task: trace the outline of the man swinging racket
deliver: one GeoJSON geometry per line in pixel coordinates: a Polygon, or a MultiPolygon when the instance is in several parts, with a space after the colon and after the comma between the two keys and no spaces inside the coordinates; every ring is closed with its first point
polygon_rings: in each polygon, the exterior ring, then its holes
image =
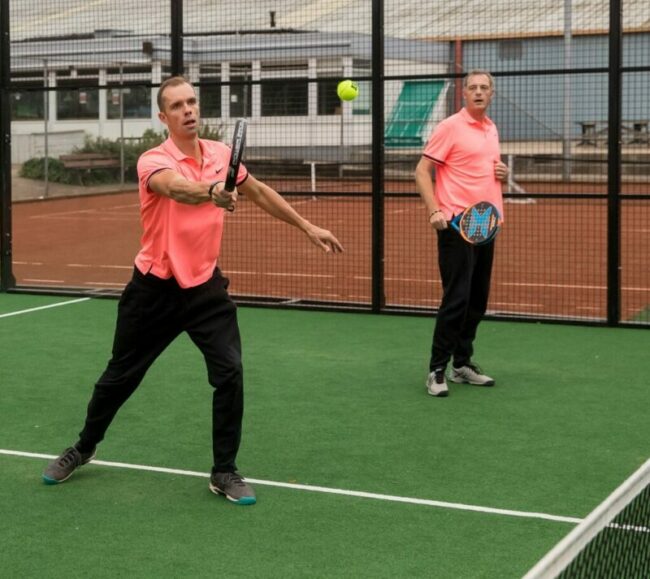
{"type": "Polygon", "coordinates": [[[138,163],[141,220],[144,230],[131,281],[126,286],[119,303],[112,355],[107,367],[95,385],[79,440],[48,465],[42,476],[47,485],[66,481],[77,468],[95,458],[97,444],[101,441],[118,410],[138,387],[152,363],[179,334],[186,331],[205,357],[209,384],[213,387],[212,418],[213,461],[209,486],[211,492],[224,495],[234,503],[247,505],[256,503],[256,493],[237,471],[236,458],[240,443],[243,412],[243,384],[240,337],[235,305],[227,293],[228,282],[217,266],[226,209],[235,209],[239,191],[270,215],[302,230],[310,241],[327,253],[340,253],[343,247],[330,231],[317,227],[302,217],[273,189],[256,179],[241,164],[236,179],[236,187],[232,192],[224,191],[230,156],[230,148],[222,143],[199,138],[199,104],[193,87],[185,78],[176,76],[163,81],[158,92],[159,119],[167,126],[169,137],[163,144],[144,153],[138,163]]]}

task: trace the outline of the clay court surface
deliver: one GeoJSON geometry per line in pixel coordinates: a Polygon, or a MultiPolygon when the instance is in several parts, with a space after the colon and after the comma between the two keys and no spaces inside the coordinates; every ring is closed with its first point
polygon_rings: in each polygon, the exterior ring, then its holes
{"type": "MultiPolygon", "coordinates": [[[[308,187],[308,183],[280,181],[271,183],[310,221],[332,230],[346,247],[344,255],[325,255],[309,243],[300,232],[268,216],[242,196],[236,212],[227,216],[220,267],[231,280],[230,290],[234,296],[260,296],[289,301],[314,301],[367,306],[371,303],[371,232],[372,208],[367,183],[355,187],[346,182],[346,194],[335,194],[340,185],[320,183],[316,196],[296,193],[308,187]]],[[[607,279],[607,203],[605,198],[549,198],[505,204],[505,225],[498,238],[490,308],[493,313],[601,320],[606,317],[607,279]]],[[[141,231],[136,191],[13,203],[13,242],[14,272],[18,285],[72,287],[87,290],[120,290],[130,277],[141,231]]],[[[386,192],[400,194],[385,199],[385,305],[408,308],[436,308],[442,292],[436,265],[435,237],[427,226],[424,208],[418,197],[409,195],[412,184],[387,183],[386,192]]],[[[621,205],[621,283],[622,321],[641,316],[650,303],[650,271],[647,260],[650,243],[650,204],[645,200],[626,200],[621,205]]],[[[602,196],[603,187],[595,184],[589,191],[602,196]]]]}

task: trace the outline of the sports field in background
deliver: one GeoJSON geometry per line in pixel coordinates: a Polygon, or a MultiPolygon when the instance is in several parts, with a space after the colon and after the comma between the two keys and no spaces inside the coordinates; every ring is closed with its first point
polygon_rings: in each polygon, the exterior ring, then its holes
{"type": "MultiPolygon", "coordinates": [[[[290,301],[303,300],[370,307],[372,286],[372,200],[367,190],[364,197],[287,195],[287,200],[308,220],[332,230],[346,248],[345,254],[324,257],[298,230],[271,218],[243,196],[235,213],[226,216],[220,266],[231,281],[232,295],[290,301]]],[[[607,203],[605,197],[589,199],[529,198],[530,203],[506,203],[505,224],[498,238],[489,308],[490,314],[541,317],[603,321],[607,315],[607,203]]],[[[107,195],[96,195],[15,203],[13,210],[13,266],[18,285],[81,288],[85,291],[121,290],[131,274],[141,232],[136,191],[107,195]]],[[[426,211],[421,199],[405,194],[384,200],[384,281],[386,306],[433,309],[438,306],[442,290],[437,269],[436,238],[426,220],[426,211]]],[[[650,208],[646,202],[626,200],[621,209],[621,321],[646,323],[650,301],[650,270],[647,266],[650,208]]],[[[288,182],[273,184],[287,194],[288,182]]],[[[402,185],[413,190],[411,182],[402,185]]]]}
{"type": "Polygon", "coordinates": [[[8,577],[296,577],[343,577],[517,578],[526,571],[650,456],[650,437],[647,338],[641,330],[498,322],[485,322],[479,329],[476,359],[498,382],[493,389],[453,384],[446,400],[427,396],[424,386],[433,319],[423,318],[240,308],[246,387],[246,409],[239,468],[256,486],[258,505],[238,507],[209,493],[211,391],[200,354],[185,336],[176,341],[153,366],[142,385],[118,415],[99,451],[96,463],[85,466],[66,483],[51,488],[39,478],[47,460],[76,439],[92,387],[110,353],[117,301],[0,294],[0,460],[2,575],[8,577]]]}

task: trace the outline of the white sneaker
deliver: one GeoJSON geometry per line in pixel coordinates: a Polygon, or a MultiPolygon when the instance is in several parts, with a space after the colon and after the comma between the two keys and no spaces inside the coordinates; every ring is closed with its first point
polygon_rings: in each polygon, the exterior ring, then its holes
{"type": "Polygon", "coordinates": [[[430,395],[440,397],[446,397],[448,394],[448,387],[445,378],[445,368],[440,368],[429,373],[426,383],[427,390],[430,395]]]}
{"type": "Polygon", "coordinates": [[[450,381],[457,383],[464,383],[482,386],[492,386],[496,383],[494,379],[484,374],[478,366],[474,364],[468,364],[458,368],[452,367],[450,375],[450,381]]]}

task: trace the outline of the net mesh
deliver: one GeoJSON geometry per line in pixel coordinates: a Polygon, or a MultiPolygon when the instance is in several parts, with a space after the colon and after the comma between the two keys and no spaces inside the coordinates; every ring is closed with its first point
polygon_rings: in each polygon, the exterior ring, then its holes
{"type": "Polygon", "coordinates": [[[647,579],[650,575],[650,459],[586,519],[527,574],[524,579],[558,578],[563,579],[647,579]]]}
{"type": "Polygon", "coordinates": [[[584,578],[645,578],[650,576],[650,499],[650,487],[646,486],[643,492],[588,544],[559,576],[563,579],[584,578]]]}
{"type": "Polygon", "coordinates": [[[305,247],[304,236],[278,224],[244,197],[225,229],[220,266],[231,277],[233,294],[239,299],[363,308],[379,303],[385,308],[433,312],[442,297],[435,238],[415,186],[414,171],[434,126],[463,106],[462,75],[475,68],[491,70],[497,87],[489,112],[500,133],[502,159],[510,167],[503,226],[499,234],[488,313],[499,316],[603,322],[616,301],[621,322],[650,326],[650,232],[646,224],[650,221],[650,33],[647,1],[494,0],[492,11],[477,11],[478,2],[402,0],[242,0],[233,5],[205,0],[100,0],[11,0],[8,4],[8,104],[11,138],[11,191],[1,193],[12,202],[11,268],[18,287],[120,292],[129,279],[139,244],[137,160],[140,154],[165,138],[156,103],[157,87],[173,73],[183,72],[197,88],[205,137],[229,141],[236,118],[250,119],[244,163],[251,173],[277,190],[305,217],[335,233],[347,250],[335,260],[321,260],[316,248],[305,247]],[[623,16],[620,90],[610,84],[610,11],[618,4],[623,16]],[[343,103],[335,92],[339,80],[354,79],[361,88],[357,99],[343,103]],[[609,104],[614,96],[620,97],[621,121],[614,144],[609,104]],[[620,153],[621,184],[615,192],[608,177],[620,153]],[[384,30],[382,52],[373,32],[384,30]],[[382,145],[383,161],[373,154],[382,145]]]}

